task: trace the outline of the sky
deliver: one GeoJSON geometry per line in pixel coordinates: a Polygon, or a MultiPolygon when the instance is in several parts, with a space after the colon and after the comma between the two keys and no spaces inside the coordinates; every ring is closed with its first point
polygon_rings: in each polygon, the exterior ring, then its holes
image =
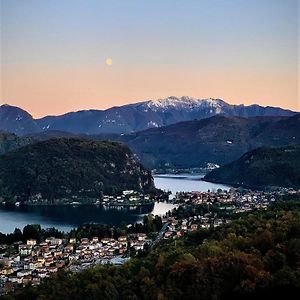
{"type": "Polygon", "coordinates": [[[299,0],[114,0],[0,0],[1,32],[1,51],[0,104],[5,103],[18,106],[30,112],[34,117],[92,108],[101,109],[151,99],[185,95],[198,98],[220,98],[232,104],[256,104],[282,107],[300,111],[299,64],[299,0]]]}

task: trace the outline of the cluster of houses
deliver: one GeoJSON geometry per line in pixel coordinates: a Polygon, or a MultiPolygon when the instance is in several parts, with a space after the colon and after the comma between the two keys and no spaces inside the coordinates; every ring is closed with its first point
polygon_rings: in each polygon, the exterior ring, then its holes
{"type": "Polygon", "coordinates": [[[261,208],[266,209],[270,203],[275,201],[277,196],[278,196],[278,192],[251,191],[240,192],[232,188],[230,191],[221,190],[217,192],[183,192],[177,193],[173,201],[178,204],[183,205],[189,204],[198,205],[202,204],[213,205],[217,205],[220,209],[224,209],[229,210],[234,213],[239,213],[261,208]]]}
{"type": "Polygon", "coordinates": [[[201,228],[205,229],[214,228],[230,222],[230,215],[233,214],[245,212],[257,209],[266,209],[279,195],[294,194],[299,194],[300,192],[292,189],[282,189],[279,191],[268,192],[258,191],[248,191],[240,192],[232,188],[230,191],[219,190],[218,192],[181,192],[176,194],[173,202],[178,204],[184,207],[190,205],[195,206],[203,204],[207,205],[207,207],[214,206],[218,208],[220,213],[226,210],[227,214],[221,214],[212,209],[202,215],[194,215],[187,218],[180,219],[175,216],[166,217],[162,220],[165,225],[163,233],[160,235],[165,239],[180,237],[189,232],[192,232],[201,228]]]}
{"type": "MultiPolygon", "coordinates": [[[[200,214],[196,214],[182,219],[171,213],[162,219],[163,226],[154,241],[149,240],[145,233],[129,234],[125,236],[121,236],[117,239],[109,238],[82,238],[78,240],[71,238],[67,240],[51,237],[38,244],[36,240],[27,240],[26,244],[16,242],[17,252],[10,251],[11,246],[0,245],[0,294],[11,290],[17,285],[24,285],[29,284],[38,285],[42,279],[50,276],[62,268],[67,268],[72,271],[79,271],[95,264],[122,264],[129,259],[131,251],[137,252],[144,249],[146,244],[153,245],[163,239],[180,237],[201,228],[207,229],[216,227],[230,222],[230,218],[213,210],[200,214]]],[[[177,193],[173,201],[183,207],[188,205],[197,206],[202,204],[219,208],[219,212],[226,211],[232,214],[250,211],[256,209],[265,209],[280,195],[299,193],[300,191],[286,190],[270,192],[254,191],[240,191],[233,189],[227,191],[218,190],[217,192],[191,192],[177,193]]],[[[122,203],[122,201],[141,201],[140,195],[133,191],[124,191],[122,196],[112,199],[108,196],[104,196],[103,201],[109,203],[113,200],[122,203]]]]}
{"type": "Polygon", "coordinates": [[[170,217],[163,219],[163,223],[167,224],[166,228],[163,234],[163,238],[166,239],[172,238],[181,237],[190,232],[193,232],[201,228],[208,229],[211,227],[216,227],[229,222],[230,221],[223,218],[212,217],[210,214],[206,214],[203,216],[199,215],[186,218],[182,219],[179,219],[175,217],[170,217]]]}
{"type": "Polygon", "coordinates": [[[71,238],[67,240],[59,238],[51,237],[40,243],[33,239],[27,240],[26,245],[20,242],[13,245],[18,251],[10,251],[11,246],[3,245],[0,246],[1,253],[0,256],[0,294],[10,291],[16,286],[29,284],[38,285],[42,279],[48,277],[57,272],[62,268],[68,268],[74,271],[83,269],[94,264],[104,264],[108,263],[115,264],[123,264],[127,259],[128,251],[133,249],[135,251],[143,250],[146,243],[149,242],[145,233],[138,233],[125,236],[121,236],[117,239],[109,238],[102,238],[100,241],[96,236],[91,239],[85,238],[78,240],[71,238]],[[14,254],[8,252],[15,252],[14,254]]]}
{"type": "Polygon", "coordinates": [[[163,219],[163,223],[167,225],[163,234],[163,239],[176,238],[181,237],[190,232],[196,231],[201,228],[206,229],[219,226],[230,222],[230,220],[225,218],[219,218],[216,214],[209,213],[202,215],[197,215],[181,219],[177,217],[168,217],[163,219]]]}
{"type": "MultiPolygon", "coordinates": [[[[149,194],[145,194],[134,190],[123,190],[121,195],[104,195],[98,198],[82,199],[74,194],[74,196],[60,199],[51,199],[51,201],[47,199],[43,199],[41,193],[31,196],[29,201],[24,203],[33,205],[42,204],[46,205],[50,203],[59,205],[64,204],[78,205],[83,204],[94,204],[98,205],[100,204],[110,206],[124,206],[126,205],[133,206],[131,205],[153,204],[155,200],[149,194]]],[[[18,207],[22,205],[22,203],[17,201],[13,204],[18,207]]],[[[0,201],[3,205],[7,203],[4,201],[0,201]]],[[[65,192],[69,193],[72,191],[68,190],[65,192]]]]}
{"type": "Polygon", "coordinates": [[[150,195],[145,194],[132,190],[124,190],[121,195],[118,196],[114,196],[104,195],[102,199],[99,203],[110,206],[121,205],[129,205],[142,204],[153,203],[154,201],[155,200],[151,199],[150,195]]]}

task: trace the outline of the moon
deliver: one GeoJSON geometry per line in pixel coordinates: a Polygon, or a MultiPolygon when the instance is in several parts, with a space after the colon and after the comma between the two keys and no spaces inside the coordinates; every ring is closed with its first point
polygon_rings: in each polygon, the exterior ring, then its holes
{"type": "Polygon", "coordinates": [[[109,66],[111,66],[113,63],[112,57],[111,59],[110,57],[106,59],[106,64],[109,66]]]}

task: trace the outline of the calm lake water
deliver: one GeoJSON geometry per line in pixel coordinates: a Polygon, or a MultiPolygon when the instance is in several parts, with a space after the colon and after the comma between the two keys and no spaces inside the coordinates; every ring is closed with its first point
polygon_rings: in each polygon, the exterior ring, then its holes
{"type": "Polygon", "coordinates": [[[207,182],[201,180],[205,175],[192,175],[186,174],[174,175],[167,174],[165,175],[158,175],[154,176],[154,179],[156,187],[166,191],[170,191],[174,197],[176,192],[205,191],[211,190],[209,191],[215,191],[219,189],[228,190],[230,187],[226,185],[207,182]]]}
{"type": "MultiPolygon", "coordinates": [[[[28,224],[41,224],[43,228],[54,227],[64,231],[68,231],[77,226],[87,223],[93,223],[112,224],[117,226],[124,222],[130,224],[141,221],[144,215],[150,213],[161,215],[172,209],[175,205],[164,203],[156,203],[152,206],[134,209],[123,208],[113,209],[107,209],[101,206],[38,206],[22,207],[4,208],[0,206],[0,232],[5,233],[12,232],[16,227],[21,229],[28,224]]],[[[174,193],[178,191],[198,191],[217,190],[218,188],[227,189],[230,187],[224,185],[209,183],[200,180],[201,176],[182,175],[178,176],[174,175],[162,175],[154,177],[156,187],[174,193]]]]}

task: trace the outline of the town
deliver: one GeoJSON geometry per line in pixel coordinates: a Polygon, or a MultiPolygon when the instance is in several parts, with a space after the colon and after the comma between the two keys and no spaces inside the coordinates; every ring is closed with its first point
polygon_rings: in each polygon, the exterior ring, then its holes
{"type": "Polygon", "coordinates": [[[42,198],[40,193],[32,196],[26,201],[13,201],[8,203],[0,197],[0,204],[4,205],[13,203],[15,206],[26,205],[49,205],[53,204],[58,205],[93,205],[116,206],[131,206],[152,205],[158,198],[162,199],[166,199],[167,194],[163,192],[156,195],[145,194],[134,190],[123,190],[121,194],[107,195],[99,194],[99,197],[95,198],[81,198],[77,196],[73,196],[68,198],[54,199],[50,199],[52,200],[42,198]]]}
{"type": "MultiPolygon", "coordinates": [[[[13,245],[18,248],[16,253],[11,255],[0,254],[0,291],[5,292],[12,290],[14,286],[30,284],[35,285],[39,284],[42,279],[50,276],[63,268],[67,268],[73,271],[78,271],[88,267],[94,264],[123,264],[128,258],[129,248],[136,252],[144,249],[145,244],[149,242],[145,233],[139,233],[126,236],[120,236],[117,240],[112,238],[104,238],[100,240],[96,236],[91,239],[85,238],[78,240],[74,238],[65,239],[50,237],[39,243],[34,239],[27,240],[25,244],[20,242],[13,245]]],[[[12,249],[7,245],[0,245],[0,251],[6,253],[12,249]]]]}
{"type": "Polygon", "coordinates": [[[36,239],[28,239],[26,243],[17,242],[12,245],[0,245],[0,293],[7,293],[19,285],[24,286],[28,284],[35,285],[40,284],[41,280],[48,277],[64,268],[74,272],[99,264],[111,264],[118,265],[123,264],[135,254],[155,246],[159,242],[172,238],[177,238],[200,229],[208,230],[230,222],[234,215],[258,209],[265,209],[279,197],[287,195],[299,195],[300,191],[289,189],[283,189],[271,192],[253,191],[239,191],[233,188],[228,191],[219,190],[215,192],[193,192],[177,193],[171,201],[177,205],[175,209],[169,212],[161,218],[161,229],[153,235],[148,235],[144,232],[122,235],[116,238],[108,237],[101,238],[97,237],[76,239],[72,237],[66,238],[49,237],[39,243],[36,239]]]}

